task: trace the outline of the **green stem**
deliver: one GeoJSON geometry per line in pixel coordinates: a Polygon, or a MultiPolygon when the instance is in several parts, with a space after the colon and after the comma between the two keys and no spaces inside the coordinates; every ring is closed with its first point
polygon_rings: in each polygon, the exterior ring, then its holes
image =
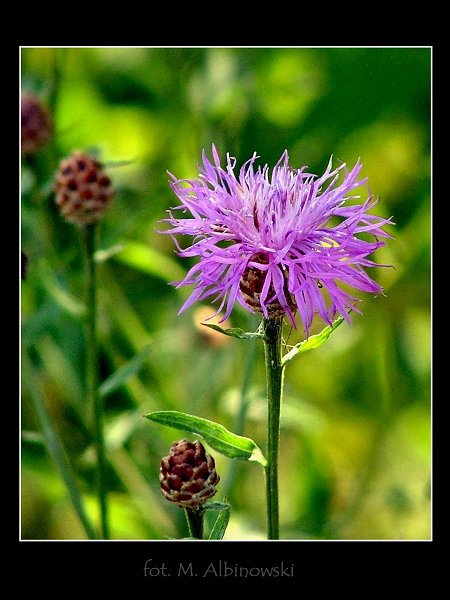
{"type": "Polygon", "coordinates": [[[96,264],[94,259],[96,230],[96,224],[91,224],[84,227],[82,231],[84,239],[86,282],[86,301],[87,309],[86,332],[86,390],[89,409],[93,411],[95,448],[96,448],[98,473],[97,478],[98,495],[100,514],[101,533],[103,539],[109,539],[108,511],[106,477],[106,458],[104,438],[104,416],[103,399],[98,392],[98,356],[96,330],[97,297],[96,264]]]}
{"type": "Polygon", "coordinates": [[[204,510],[202,506],[199,506],[195,508],[185,508],[185,513],[187,520],[189,529],[190,537],[198,539],[203,539],[203,520],[204,510]]]}
{"type": "Polygon", "coordinates": [[[267,383],[268,415],[267,459],[266,474],[267,525],[268,540],[274,540],[279,539],[279,511],[278,488],[278,461],[280,430],[280,414],[283,383],[282,346],[282,335],[283,317],[276,317],[263,320],[265,362],[267,383]]]}

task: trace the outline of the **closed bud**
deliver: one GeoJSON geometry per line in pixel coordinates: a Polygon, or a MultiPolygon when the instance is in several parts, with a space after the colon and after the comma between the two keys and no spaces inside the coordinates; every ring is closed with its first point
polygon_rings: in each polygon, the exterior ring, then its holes
{"type": "Polygon", "coordinates": [[[161,490],[167,500],[176,504],[181,508],[195,508],[200,506],[216,494],[216,486],[221,478],[216,471],[214,458],[206,453],[205,449],[199,441],[190,442],[184,439],[173,443],[168,456],[164,457],[161,462],[160,473],[161,490]]]}

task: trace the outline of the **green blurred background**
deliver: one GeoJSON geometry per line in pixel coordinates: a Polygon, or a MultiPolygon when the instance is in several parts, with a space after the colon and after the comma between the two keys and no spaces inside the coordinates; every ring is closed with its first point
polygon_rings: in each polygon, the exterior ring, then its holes
{"type": "MultiPolygon", "coordinates": [[[[36,398],[48,408],[92,520],[98,521],[95,493],[95,464],[87,407],[84,400],[83,267],[78,230],[60,219],[51,190],[53,174],[60,159],[76,149],[98,151],[117,189],[116,199],[101,225],[99,262],[99,325],[101,378],[105,380],[131,360],[141,367],[119,387],[105,394],[112,532],[113,539],[161,539],[188,535],[183,512],[165,501],[159,491],[159,460],[183,433],[148,422],[142,415],[153,410],[177,409],[221,422],[232,431],[240,430],[239,412],[248,409],[243,432],[265,447],[265,384],[262,349],[255,343],[205,335],[199,323],[205,316],[193,308],[178,318],[177,312],[190,290],[176,290],[167,283],[182,277],[192,263],[177,258],[170,238],[155,233],[168,208],[178,203],[167,183],[167,169],[179,177],[195,177],[201,152],[214,142],[223,157],[228,150],[240,166],[255,151],[271,166],[287,148],[292,166],[308,165],[314,173],[322,172],[331,154],[351,165],[360,156],[373,193],[381,197],[377,212],[396,221],[392,239],[375,259],[396,267],[372,272],[385,289],[386,297],[363,298],[363,316],[353,315],[351,327],[343,324],[323,347],[289,363],[286,374],[281,439],[281,537],[285,539],[430,539],[430,48],[22,48],[22,90],[31,90],[53,109],[56,135],[50,146],[22,164],[22,246],[29,259],[28,275],[22,286],[22,428],[21,539],[85,539],[85,534],[43,441],[41,426],[34,409],[36,398]]],[[[221,479],[216,498],[229,497],[233,511],[225,539],[265,539],[264,477],[258,463],[234,462],[214,452],[221,479]]],[[[230,325],[255,330],[259,319],[236,307],[230,325]]],[[[301,332],[285,330],[288,345],[301,340],[301,332]]]]}

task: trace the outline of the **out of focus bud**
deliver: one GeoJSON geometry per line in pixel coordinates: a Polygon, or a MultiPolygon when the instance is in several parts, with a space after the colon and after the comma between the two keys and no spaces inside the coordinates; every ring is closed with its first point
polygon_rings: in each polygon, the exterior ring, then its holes
{"type": "Polygon", "coordinates": [[[21,148],[22,154],[27,155],[33,154],[42,148],[47,144],[51,137],[53,129],[51,116],[41,103],[39,99],[29,94],[23,94],[21,100],[21,148]]]}
{"type": "Polygon", "coordinates": [[[100,162],[95,158],[88,155],[81,151],[76,151],[68,158],[61,161],[55,180],[55,191],[57,195],[56,200],[62,215],[66,220],[79,225],[86,225],[98,221],[110,206],[115,191],[109,178],[104,171],[100,162]]]}

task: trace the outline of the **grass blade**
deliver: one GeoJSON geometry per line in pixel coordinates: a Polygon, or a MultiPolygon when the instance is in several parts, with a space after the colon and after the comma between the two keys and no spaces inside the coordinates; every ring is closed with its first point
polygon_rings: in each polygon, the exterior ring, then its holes
{"type": "Polygon", "coordinates": [[[129,378],[138,373],[146,360],[152,348],[152,344],[148,344],[142,348],[140,352],[127,362],[120,367],[102,383],[99,389],[99,394],[103,397],[105,397],[123,385],[129,378]]]}
{"type": "Polygon", "coordinates": [[[31,364],[27,370],[30,380],[29,390],[32,401],[41,426],[47,450],[53,461],[60,477],[64,483],[75,511],[89,539],[98,539],[95,530],[85,512],[83,500],[79,491],[71,468],[66,458],[62,444],[53,426],[50,416],[48,412],[36,378],[33,377],[31,364]]]}

